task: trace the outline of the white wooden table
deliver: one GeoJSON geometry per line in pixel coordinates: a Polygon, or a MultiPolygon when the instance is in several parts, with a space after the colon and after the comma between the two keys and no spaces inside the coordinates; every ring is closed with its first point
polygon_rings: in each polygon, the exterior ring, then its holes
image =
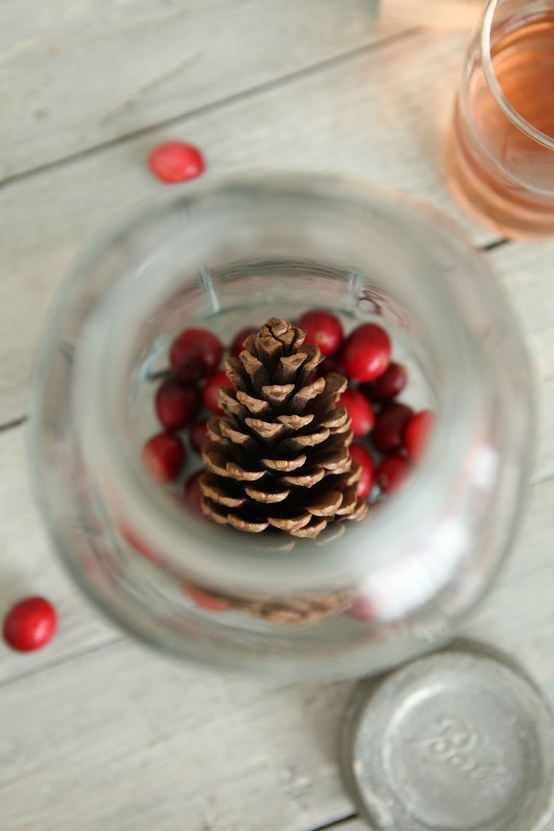
{"type": "MultiPolygon", "coordinates": [[[[440,24],[432,13],[423,26],[402,15],[403,0],[390,3],[401,11],[372,26],[370,0],[48,0],[1,0],[0,15],[0,616],[18,597],[36,592],[52,598],[61,613],[59,635],[44,651],[19,656],[0,644],[0,830],[11,831],[311,831],[337,823],[341,831],[362,831],[337,773],[337,732],[352,684],[282,685],[176,665],[143,649],[102,620],[70,583],[49,546],[31,498],[25,459],[25,420],[33,354],[46,312],[77,251],[98,229],[164,188],[145,169],[146,153],[159,141],[177,137],[203,147],[208,161],[207,180],[232,171],[282,169],[342,172],[393,187],[434,204],[458,221],[494,263],[515,307],[535,361],[540,403],[538,454],[530,489],[529,507],[513,556],[502,577],[465,631],[509,651],[528,668],[554,703],[554,423],[554,243],[505,244],[464,217],[451,200],[441,179],[440,148],[475,1],[443,0],[443,9],[468,7],[467,21],[440,24]]],[[[418,5],[404,0],[406,11],[418,5]]]]}

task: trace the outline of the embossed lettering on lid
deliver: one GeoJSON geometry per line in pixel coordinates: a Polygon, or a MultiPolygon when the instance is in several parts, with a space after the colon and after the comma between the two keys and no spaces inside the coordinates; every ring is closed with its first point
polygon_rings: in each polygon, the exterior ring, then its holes
{"type": "Polygon", "coordinates": [[[377,684],[361,686],[352,705],[344,735],[343,764],[345,780],[365,819],[377,831],[470,831],[539,831],[554,814],[554,718],[548,704],[534,684],[510,662],[467,648],[463,650],[447,650],[412,662],[377,684]]]}

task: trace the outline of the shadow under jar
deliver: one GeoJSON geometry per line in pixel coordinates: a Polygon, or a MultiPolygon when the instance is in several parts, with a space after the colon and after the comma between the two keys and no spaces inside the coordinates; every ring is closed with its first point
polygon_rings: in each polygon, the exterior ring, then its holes
{"type": "Polygon", "coordinates": [[[447,641],[490,586],[513,538],[531,454],[530,372],[517,325],[483,258],[431,213],[396,196],[335,178],[256,178],[198,190],[149,209],[97,241],[80,262],[60,296],[41,345],[31,424],[31,460],[39,505],[57,551],[84,592],[119,625],[155,647],[183,658],[294,678],[335,678],[378,673],[447,641]],[[152,400],[174,336],[186,326],[211,328],[227,345],[242,326],[260,326],[272,315],[291,321],[315,306],[334,310],[347,332],[364,321],[380,322],[393,341],[394,359],[408,367],[410,382],[402,399],[415,408],[432,407],[437,419],[424,455],[398,491],[372,507],[364,520],[349,523],[339,540],[299,540],[291,550],[282,550],[264,537],[218,526],[185,508],[181,482],[168,491],[151,480],[141,461],[141,445],[156,428],[152,400]],[[335,611],[302,626],[286,625],[240,609],[195,604],[190,586],[255,603],[305,603],[323,595],[337,600],[335,611]]]}

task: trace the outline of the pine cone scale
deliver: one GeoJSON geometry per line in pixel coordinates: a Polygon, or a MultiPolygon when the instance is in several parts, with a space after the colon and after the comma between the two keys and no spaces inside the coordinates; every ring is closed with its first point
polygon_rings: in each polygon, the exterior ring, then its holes
{"type": "Polygon", "coordinates": [[[343,494],[337,491],[330,491],[320,498],[316,504],[307,506],[307,510],[314,516],[323,517],[335,515],[343,503],[343,494]]]}
{"type": "Polygon", "coordinates": [[[305,363],[307,356],[303,353],[297,353],[292,355],[286,356],[281,358],[274,375],[274,382],[277,384],[289,384],[293,381],[293,389],[299,368],[305,363]]]}
{"type": "Polygon", "coordinates": [[[264,466],[270,470],[287,472],[290,472],[302,467],[306,463],[307,455],[301,455],[291,459],[286,459],[282,458],[278,459],[273,459],[265,458],[261,460],[264,466]]]}
{"type": "MultiPolygon", "coordinates": [[[[271,407],[271,403],[266,400],[254,397],[242,391],[237,391],[236,398],[246,409],[249,413],[259,415],[257,416],[270,415],[272,411],[271,407]]],[[[222,406],[222,402],[220,401],[220,406],[222,406]]],[[[226,401],[224,397],[222,401],[226,401]]]]}
{"type": "Polygon", "coordinates": [[[257,439],[264,440],[271,440],[281,437],[285,432],[285,427],[282,423],[276,422],[269,422],[254,418],[247,418],[244,419],[245,424],[251,429],[257,439]]]}
{"type": "Polygon", "coordinates": [[[323,479],[325,475],[325,471],[322,467],[310,473],[293,476],[289,475],[282,477],[281,481],[288,484],[298,487],[310,488],[312,487],[323,479]]]}
{"type": "Polygon", "coordinates": [[[291,398],[291,405],[292,409],[300,414],[302,414],[310,402],[322,393],[326,385],[326,378],[320,378],[314,382],[300,388],[296,394],[291,398]]]}
{"type": "Polygon", "coordinates": [[[245,493],[254,501],[266,504],[272,504],[279,503],[286,499],[292,491],[288,490],[273,492],[262,491],[254,488],[245,486],[245,493]]]}
{"type": "Polygon", "coordinates": [[[299,530],[308,524],[312,518],[310,513],[307,512],[295,518],[289,518],[269,517],[268,520],[269,524],[277,529],[293,533],[299,530]]]}

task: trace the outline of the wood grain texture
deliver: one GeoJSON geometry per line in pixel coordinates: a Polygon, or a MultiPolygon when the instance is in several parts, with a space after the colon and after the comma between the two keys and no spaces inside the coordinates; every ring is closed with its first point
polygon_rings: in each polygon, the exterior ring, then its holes
{"type": "Polygon", "coordinates": [[[554,476],[554,293],[553,289],[554,267],[554,240],[540,242],[503,245],[490,252],[489,256],[510,298],[528,347],[534,370],[538,423],[538,435],[536,451],[535,480],[554,476]]]}
{"type": "MultiPolygon", "coordinates": [[[[177,665],[125,640],[0,686],[0,800],[3,831],[61,831],[113,829],[120,831],[173,831],[177,827],[198,831],[306,831],[349,815],[353,807],[342,786],[337,765],[337,745],[341,721],[353,687],[352,683],[283,685],[177,665]]],[[[462,632],[506,650],[533,675],[554,704],[554,623],[551,612],[554,573],[550,536],[554,480],[531,488],[529,509],[515,551],[495,589],[462,632]]],[[[64,621],[58,638],[65,639],[69,625],[64,621]]],[[[45,551],[34,567],[46,567],[45,551]]],[[[340,831],[362,831],[355,823],[340,831]]],[[[35,557],[25,549],[21,559],[35,557]]]]}
{"type": "MultiPolygon", "coordinates": [[[[168,192],[145,171],[145,157],[156,142],[177,136],[195,142],[205,150],[209,166],[205,181],[245,170],[302,170],[344,173],[405,191],[457,219],[473,241],[482,245],[497,238],[465,218],[448,195],[441,176],[441,142],[468,37],[462,5],[472,13],[483,0],[445,0],[424,4],[406,0],[381,0],[388,20],[378,31],[370,25],[373,0],[235,0],[195,0],[1,0],[0,17],[0,179],[56,163],[0,186],[0,426],[25,414],[32,358],[48,307],[78,250],[100,229],[148,199],[168,192]],[[405,31],[407,25],[423,24],[430,29],[405,31]],[[454,26],[451,8],[462,12],[454,26]]],[[[353,683],[284,685],[174,664],[137,645],[99,617],[65,575],[49,545],[32,500],[26,462],[26,426],[0,431],[0,617],[19,596],[37,591],[53,598],[60,612],[59,633],[46,649],[24,657],[0,645],[0,830],[9,831],[309,831],[348,816],[354,809],[342,786],[337,765],[337,739],[353,683]]],[[[554,501],[554,297],[551,288],[554,241],[500,246],[487,254],[508,292],[535,362],[539,403],[539,447],[528,509],[513,553],[498,583],[461,633],[499,646],[523,663],[554,705],[554,561],[552,557],[552,505],[554,501]]],[[[365,824],[353,819],[333,826],[333,831],[365,831],[365,824]]]]}
{"type": "Polygon", "coordinates": [[[514,549],[496,584],[486,599],[463,629],[462,634],[490,643],[518,660],[537,681],[548,699],[554,706],[554,617],[552,613],[552,599],[554,591],[554,559],[552,555],[552,506],[554,502],[554,479],[531,486],[523,522],[517,536],[514,549]]]}
{"type": "Polygon", "coordinates": [[[340,722],[351,685],[343,684],[329,686],[308,684],[279,688],[249,679],[234,678],[167,663],[128,641],[45,671],[33,677],[0,689],[0,725],[2,740],[0,798],[4,831],[26,831],[40,818],[43,831],[95,831],[107,827],[123,831],[172,831],[180,827],[193,831],[259,831],[261,822],[267,831],[307,830],[352,812],[336,773],[335,748],[340,722]]]}
{"type": "Polygon", "coordinates": [[[369,44],[394,30],[399,25],[374,27],[374,0],[266,0],[235,0],[231,8],[221,0],[63,0],[1,0],[0,15],[0,180],[66,157],[160,123],[369,44]]]}
{"type": "MultiPolygon", "coordinates": [[[[185,136],[205,149],[209,168],[204,181],[244,171],[306,170],[345,174],[399,189],[431,204],[458,220],[472,238],[483,243],[495,237],[468,221],[453,203],[442,182],[440,161],[442,130],[448,117],[465,39],[464,33],[430,34],[419,32],[387,43],[363,56],[356,56],[330,68],[317,70],[274,88],[184,119],[171,128],[133,139],[7,185],[0,189],[0,271],[4,301],[0,306],[0,425],[24,414],[31,364],[39,333],[51,301],[77,252],[97,231],[146,200],[170,192],[151,177],[145,166],[146,155],[155,143],[176,135],[185,136]],[[439,79],[434,66],[442,66],[439,79]]],[[[173,187],[173,193],[195,187],[191,184],[173,187]]]]}
{"type": "Polygon", "coordinates": [[[404,25],[417,26],[423,26],[444,32],[459,30],[469,32],[477,23],[483,9],[483,0],[424,0],[380,0],[380,14],[382,19],[404,25]]]}
{"type": "Polygon", "coordinates": [[[22,597],[34,594],[45,595],[57,606],[60,617],[60,633],[47,648],[35,654],[23,654],[12,652],[0,639],[0,684],[37,671],[44,666],[67,660],[69,656],[93,649],[122,637],[118,631],[107,625],[94,609],[86,602],[66,575],[58,559],[54,556],[32,497],[27,464],[26,425],[0,433],[0,621],[12,604],[22,597]]]}

